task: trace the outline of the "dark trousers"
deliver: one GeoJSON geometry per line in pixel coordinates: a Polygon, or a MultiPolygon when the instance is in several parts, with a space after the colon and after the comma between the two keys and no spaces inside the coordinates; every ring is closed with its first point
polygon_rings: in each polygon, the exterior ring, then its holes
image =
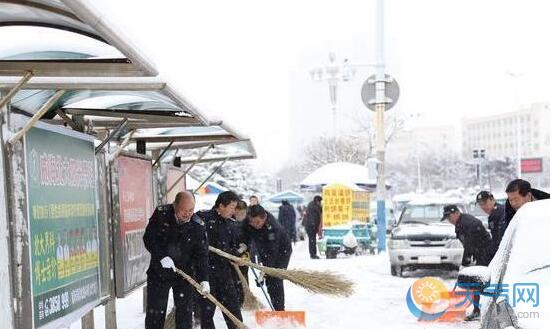
{"type": "Polygon", "coordinates": [[[480,312],[480,291],[479,293],[475,293],[473,297],[473,312],[480,312]]]}
{"type": "Polygon", "coordinates": [[[270,299],[275,311],[285,311],[285,306],[284,285],[283,280],[268,276],[267,276],[265,281],[266,283],[267,289],[270,299]]]}
{"type": "Polygon", "coordinates": [[[192,329],[192,311],[193,305],[192,301],[193,289],[188,283],[182,280],[165,279],[157,277],[152,278],[148,276],[147,285],[147,309],[145,321],[145,329],[163,329],[165,320],[169,290],[173,288],[173,295],[175,306],[175,321],[177,329],[192,329]]]}
{"type": "Polygon", "coordinates": [[[315,231],[309,230],[307,232],[309,243],[309,249],[310,257],[313,257],[317,255],[317,251],[316,238],[317,234],[315,231]]]}
{"type": "MultiPolygon", "coordinates": [[[[230,280],[223,278],[217,278],[213,280],[211,275],[211,294],[220,302],[236,317],[240,320],[242,320],[237,290],[232,276],[230,276],[230,280]]],[[[212,303],[206,298],[202,298],[200,302],[201,329],[215,329],[213,318],[217,306],[212,303]]],[[[231,319],[224,314],[224,318],[228,329],[236,329],[237,327],[231,320],[231,319]]]]}

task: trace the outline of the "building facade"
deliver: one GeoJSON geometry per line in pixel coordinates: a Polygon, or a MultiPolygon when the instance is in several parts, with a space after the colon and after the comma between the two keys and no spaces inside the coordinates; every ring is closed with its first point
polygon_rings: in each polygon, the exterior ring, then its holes
{"type": "Polygon", "coordinates": [[[522,176],[532,181],[539,186],[549,186],[550,131],[551,122],[550,117],[551,109],[549,103],[535,103],[518,111],[494,115],[472,118],[465,118],[462,122],[462,154],[465,159],[473,159],[473,149],[484,149],[487,160],[510,158],[516,161],[519,147],[521,159],[542,159],[542,173],[527,173],[522,176]],[[520,143],[516,142],[520,139],[520,143]]]}

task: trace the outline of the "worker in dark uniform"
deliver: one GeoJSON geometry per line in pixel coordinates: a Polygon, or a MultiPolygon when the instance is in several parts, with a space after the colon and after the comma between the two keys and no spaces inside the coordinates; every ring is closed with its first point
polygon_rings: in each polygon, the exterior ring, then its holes
{"type": "Polygon", "coordinates": [[[502,237],[503,231],[504,233],[503,227],[505,224],[505,206],[500,204],[496,201],[491,193],[487,191],[482,191],[477,194],[476,198],[476,202],[481,209],[488,215],[488,225],[491,233],[492,243],[492,250],[491,257],[492,259],[499,247],[502,237]]]}
{"type": "MultiPolygon", "coordinates": [[[[442,221],[446,219],[455,226],[455,232],[457,237],[462,243],[464,248],[463,261],[463,266],[469,266],[469,259],[473,256],[478,266],[488,266],[492,257],[492,243],[490,235],[485,228],[482,222],[472,215],[461,213],[456,205],[446,205],[444,208],[442,221]]],[[[473,301],[474,311],[464,319],[467,321],[473,321],[480,318],[480,310],[479,306],[480,294],[475,294],[473,301]]]]}
{"type": "Polygon", "coordinates": [[[190,284],[173,271],[177,268],[191,275],[201,284],[201,293],[206,295],[210,290],[208,279],[208,243],[204,221],[194,214],[195,202],[193,195],[188,192],[179,192],[176,197],[174,203],[157,207],[150,219],[145,231],[143,239],[146,248],[151,254],[150,266],[147,272],[147,309],[145,323],[145,329],[163,329],[165,320],[168,296],[170,288],[172,288],[175,306],[176,328],[181,329],[192,329],[192,297],[194,290],[190,284]]]}
{"type": "Polygon", "coordinates": [[[504,234],[505,230],[516,213],[517,210],[525,204],[537,200],[550,199],[550,194],[540,190],[532,188],[530,183],[528,181],[521,179],[516,179],[511,181],[506,188],[507,198],[505,206],[505,226],[503,230],[502,234],[504,234]]]}
{"type": "MultiPolygon", "coordinates": [[[[288,265],[292,251],[291,241],[285,230],[271,214],[265,211],[263,207],[259,205],[255,205],[249,208],[249,215],[245,229],[245,236],[249,243],[253,245],[260,258],[262,265],[275,268],[286,269],[288,265]]],[[[276,311],[283,311],[285,307],[284,287],[283,280],[273,277],[267,276],[265,280],[268,292],[273,306],[276,311]]],[[[262,281],[264,275],[261,275],[259,281],[262,281]]]]}
{"type": "MultiPolygon", "coordinates": [[[[231,223],[234,234],[236,238],[236,245],[235,247],[238,253],[238,256],[244,258],[248,260],[249,258],[247,245],[244,242],[243,232],[244,220],[246,219],[248,207],[245,201],[240,200],[237,204],[234,215],[231,219],[231,223]]],[[[239,305],[242,306],[244,301],[244,293],[243,286],[240,279],[238,274],[233,270],[234,279],[236,283],[236,287],[238,294],[239,305]]],[[[248,284],[248,266],[240,266],[239,269],[245,278],[248,284]]]]}
{"type": "Polygon", "coordinates": [[[310,258],[315,259],[319,259],[317,252],[316,237],[319,232],[321,227],[322,215],[322,196],[316,195],[307,207],[304,226],[308,236],[309,244],[309,250],[310,258]]]}
{"type": "MultiPolygon", "coordinates": [[[[197,213],[205,222],[209,244],[213,247],[233,255],[238,256],[236,248],[238,244],[233,225],[231,221],[235,211],[236,206],[240,199],[233,191],[227,191],[220,194],[217,199],[213,208],[208,211],[201,211],[197,213]]],[[[233,273],[235,271],[229,260],[210,252],[209,257],[211,294],[220,302],[236,317],[241,320],[242,319],[236,286],[233,273]]],[[[213,318],[216,306],[207,299],[200,300],[201,326],[202,329],[215,329],[213,318]]],[[[236,328],[230,318],[225,315],[224,316],[228,329],[232,329],[236,328]]]]}

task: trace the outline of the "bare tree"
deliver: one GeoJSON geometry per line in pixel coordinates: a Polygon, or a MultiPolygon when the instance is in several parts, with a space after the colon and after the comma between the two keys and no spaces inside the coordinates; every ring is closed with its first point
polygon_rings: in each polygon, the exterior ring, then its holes
{"type": "MultiPolygon", "coordinates": [[[[357,136],[362,142],[367,144],[367,149],[369,150],[368,155],[371,156],[375,154],[376,140],[376,135],[375,116],[372,112],[365,111],[358,111],[350,117],[356,126],[353,130],[353,134],[357,136]]],[[[389,112],[385,113],[385,145],[389,143],[397,132],[403,130],[407,117],[402,112],[397,111],[395,112],[389,112]]]]}
{"type": "Polygon", "coordinates": [[[347,162],[359,164],[365,164],[369,153],[368,149],[369,145],[364,143],[362,139],[354,136],[332,137],[328,137],[322,136],[307,146],[304,151],[303,156],[303,160],[300,166],[302,172],[308,173],[326,164],[336,162],[347,162]]]}

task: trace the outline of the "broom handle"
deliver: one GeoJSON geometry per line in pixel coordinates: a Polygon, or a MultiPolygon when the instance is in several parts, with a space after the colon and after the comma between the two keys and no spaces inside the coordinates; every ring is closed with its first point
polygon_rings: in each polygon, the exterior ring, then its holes
{"type": "Polygon", "coordinates": [[[200,293],[221,309],[222,312],[229,317],[236,326],[240,329],[248,329],[248,327],[246,326],[237,318],[223,305],[213,296],[210,293],[206,294],[201,293],[201,285],[183,271],[175,267],[175,272],[181,276],[185,279],[200,293]]]}
{"type": "Polygon", "coordinates": [[[225,252],[219,249],[209,246],[209,251],[213,252],[218,255],[233,261],[242,265],[245,265],[263,272],[263,266],[261,266],[257,264],[252,262],[233,255],[225,252]]]}

